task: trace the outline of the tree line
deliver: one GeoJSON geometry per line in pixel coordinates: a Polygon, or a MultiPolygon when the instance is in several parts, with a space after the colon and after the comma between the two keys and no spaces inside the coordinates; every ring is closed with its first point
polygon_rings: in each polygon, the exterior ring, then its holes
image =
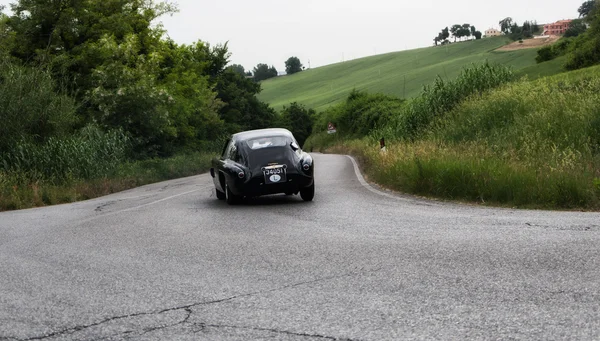
{"type": "MultiPolygon", "coordinates": [[[[278,73],[277,69],[273,66],[269,66],[264,63],[259,63],[254,67],[252,71],[246,71],[243,65],[235,64],[231,66],[235,71],[247,77],[253,79],[256,83],[270,78],[277,77],[278,73]]],[[[304,70],[305,68],[298,57],[294,56],[288,58],[285,62],[285,71],[287,75],[294,74],[304,70]]]]}
{"type": "MultiPolygon", "coordinates": [[[[161,25],[154,25],[158,18],[179,11],[173,2],[146,0],[105,0],[71,1],[20,0],[11,5],[11,14],[7,16],[0,7],[0,106],[0,151],[8,152],[25,142],[40,146],[52,139],[66,138],[92,126],[102,132],[120,131],[127,139],[131,158],[162,157],[189,150],[197,150],[229,133],[278,125],[298,131],[299,135],[306,135],[307,128],[298,123],[298,115],[311,123],[313,112],[295,103],[279,113],[256,97],[262,87],[254,80],[264,66],[260,64],[254,69],[254,79],[240,65],[230,64],[231,55],[227,43],[213,45],[200,40],[189,45],[177,43],[170,39],[161,25]]],[[[273,67],[267,67],[267,72],[276,72],[273,67]]],[[[297,72],[297,64],[292,71],[297,72]]]]}
{"type": "Polygon", "coordinates": [[[455,43],[457,39],[460,41],[464,39],[468,39],[472,37],[472,39],[482,39],[482,33],[476,29],[476,27],[466,23],[464,24],[456,24],[450,27],[446,27],[442,29],[434,39],[434,45],[436,46],[439,44],[444,45],[450,43],[448,39],[451,34],[454,39],[455,43]]]}

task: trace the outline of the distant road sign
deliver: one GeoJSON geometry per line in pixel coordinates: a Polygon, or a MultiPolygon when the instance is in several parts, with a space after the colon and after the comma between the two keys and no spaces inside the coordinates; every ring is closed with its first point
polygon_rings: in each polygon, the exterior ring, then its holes
{"type": "Polygon", "coordinates": [[[336,129],[334,125],[330,122],[328,124],[327,130],[329,134],[336,133],[336,129]]]}

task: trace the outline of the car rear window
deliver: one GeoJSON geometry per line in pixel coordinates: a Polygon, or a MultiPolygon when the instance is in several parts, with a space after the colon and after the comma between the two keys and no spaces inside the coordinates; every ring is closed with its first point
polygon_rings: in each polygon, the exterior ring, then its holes
{"type": "Polygon", "coordinates": [[[270,147],[285,146],[291,142],[289,138],[284,136],[273,136],[271,137],[263,137],[252,139],[246,141],[250,149],[255,150],[270,147]]]}

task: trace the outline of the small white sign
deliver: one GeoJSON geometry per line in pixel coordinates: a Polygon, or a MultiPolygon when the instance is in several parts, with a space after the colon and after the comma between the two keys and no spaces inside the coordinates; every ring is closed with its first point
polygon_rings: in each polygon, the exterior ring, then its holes
{"type": "Polygon", "coordinates": [[[276,174],[272,175],[271,175],[269,179],[271,180],[269,181],[275,182],[279,182],[281,180],[281,176],[276,174]]]}

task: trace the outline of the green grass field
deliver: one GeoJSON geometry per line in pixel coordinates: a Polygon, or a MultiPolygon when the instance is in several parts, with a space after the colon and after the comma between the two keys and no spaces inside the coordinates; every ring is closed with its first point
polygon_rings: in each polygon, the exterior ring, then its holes
{"type": "Polygon", "coordinates": [[[297,102],[316,110],[322,110],[345,99],[352,89],[383,93],[403,98],[413,97],[421,92],[423,85],[431,84],[438,75],[446,79],[454,79],[465,65],[487,61],[491,63],[499,63],[512,66],[515,71],[535,66],[536,49],[528,49],[506,52],[493,51],[509,42],[504,36],[479,40],[455,43],[445,46],[431,47],[372,56],[307,70],[293,75],[279,77],[262,82],[263,91],[259,95],[259,99],[268,103],[278,110],[292,102],[297,102]]]}
{"type": "Polygon", "coordinates": [[[563,65],[566,61],[566,56],[562,56],[552,60],[520,69],[516,73],[517,77],[526,76],[531,80],[534,80],[540,78],[557,74],[563,72],[563,65]]]}

